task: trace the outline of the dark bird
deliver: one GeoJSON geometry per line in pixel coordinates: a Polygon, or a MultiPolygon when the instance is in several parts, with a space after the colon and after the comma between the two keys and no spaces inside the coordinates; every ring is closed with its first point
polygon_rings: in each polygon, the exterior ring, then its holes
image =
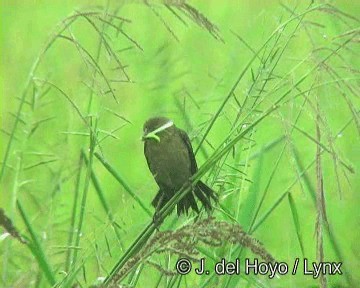
{"type": "MultiPolygon", "coordinates": [[[[189,178],[196,173],[198,169],[195,157],[190,140],[186,132],[176,127],[170,119],[163,117],[155,117],[146,121],[143,128],[144,153],[150,170],[154,177],[160,189],[151,204],[155,207],[156,213],[185,185],[190,183],[189,178]]],[[[177,207],[177,215],[187,213],[190,207],[199,214],[199,209],[196,202],[195,197],[198,198],[207,211],[212,211],[211,200],[217,201],[217,197],[215,193],[212,189],[202,182],[198,181],[191,191],[178,202],[177,207]]]]}

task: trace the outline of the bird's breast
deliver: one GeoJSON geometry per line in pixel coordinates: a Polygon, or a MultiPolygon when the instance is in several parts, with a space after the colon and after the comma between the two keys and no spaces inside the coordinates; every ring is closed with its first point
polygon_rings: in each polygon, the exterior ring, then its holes
{"type": "Polygon", "coordinates": [[[191,163],[188,148],[182,140],[181,137],[175,136],[160,137],[160,142],[153,139],[151,139],[145,143],[145,152],[149,167],[157,182],[160,188],[164,187],[176,190],[180,189],[189,179],[191,176],[191,163]]]}

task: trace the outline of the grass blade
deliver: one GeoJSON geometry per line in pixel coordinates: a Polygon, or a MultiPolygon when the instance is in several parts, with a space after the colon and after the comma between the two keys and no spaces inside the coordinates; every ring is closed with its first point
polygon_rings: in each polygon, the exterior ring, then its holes
{"type": "Polygon", "coordinates": [[[95,152],[96,157],[110,173],[110,174],[114,176],[114,177],[129,194],[140,206],[150,217],[152,217],[152,213],[150,211],[142,201],[137,195],[130,187],[117,171],[102,157],[99,153],[95,152]]]}
{"type": "Polygon", "coordinates": [[[304,247],[302,239],[301,226],[299,220],[297,209],[293,198],[291,194],[292,193],[288,193],[288,197],[289,205],[291,210],[292,216],[294,223],[297,236],[300,247],[303,257],[305,257],[304,247]]]}
{"type": "MultiPolygon", "coordinates": [[[[123,250],[124,248],[118,228],[118,227],[115,223],[114,217],[110,208],[107,202],[102,189],[98,180],[92,168],[91,171],[91,180],[93,184],[99,198],[100,202],[103,207],[110,222],[110,223],[114,230],[120,245],[123,250]]],[[[86,165],[89,165],[89,161],[88,161],[84,151],[82,149],[82,154],[86,165]]]]}
{"type": "Polygon", "coordinates": [[[19,200],[17,202],[17,206],[20,213],[22,219],[31,237],[32,241],[27,244],[32,253],[35,257],[41,270],[42,270],[49,284],[52,286],[56,284],[55,276],[51,267],[45,255],[46,255],[38,238],[22,206],[19,200]]]}

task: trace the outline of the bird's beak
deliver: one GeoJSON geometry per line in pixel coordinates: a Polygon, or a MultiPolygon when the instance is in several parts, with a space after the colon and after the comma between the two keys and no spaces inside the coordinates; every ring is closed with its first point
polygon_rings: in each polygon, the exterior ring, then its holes
{"type": "Polygon", "coordinates": [[[157,133],[154,133],[154,131],[143,135],[141,139],[143,141],[145,141],[149,139],[153,139],[157,141],[158,142],[160,142],[160,138],[155,134],[157,133]]]}
{"type": "Polygon", "coordinates": [[[157,141],[158,142],[160,142],[160,137],[156,134],[164,130],[174,125],[172,121],[170,121],[166,123],[165,124],[158,128],[153,131],[146,133],[142,136],[142,141],[144,141],[148,139],[153,139],[157,141]]]}

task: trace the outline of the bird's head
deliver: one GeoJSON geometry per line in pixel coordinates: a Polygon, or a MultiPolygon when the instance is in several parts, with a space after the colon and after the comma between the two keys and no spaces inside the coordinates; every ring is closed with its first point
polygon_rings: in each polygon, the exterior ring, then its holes
{"type": "Polygon", "coordinates": [[[151,118],[146,121],[143,127],[143,133],[142,140],[145,141],[151,139],[153,139],[160,143],[160,138],[164,131],[169,132],[173,131],[174,127],[175,127],[173,121],[165,117],[153,117],[155,118],[151,118]]]}

